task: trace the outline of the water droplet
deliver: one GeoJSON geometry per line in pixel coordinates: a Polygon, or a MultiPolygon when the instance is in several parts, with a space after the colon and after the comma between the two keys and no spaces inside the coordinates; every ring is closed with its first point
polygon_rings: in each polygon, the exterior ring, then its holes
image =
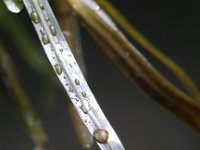
{"type": "Polygon", "coordinates": [[[69,66],[72,68],[73,67],[72,64],[69,63],[69,66]]]}
{"type": "Polygon", "coordinates": [[[80,107],[82,111],[86,114],[87,114],[89,110],[83,105],[80,107]]]}
{"type": "MultiPolygon", "coordinates": [[[[62,47],[58,41],[56,41],[57,46],[60,52],[63,52],[63,48],[62,47]]],[[[57,31],[55,30],[56,33],[54,34],[57,34],[57,31]]],[[[51,31],[52,33],[53,35],[53,31],[51,31]]],[[[51,30],[51,29],[50,28],[50,30],[51,30]]]]}
{"type": "Polygon", "coordinates": [[[66,29],[65,31],[64,29],[63,34],[66,39],[69,39],[71,35],[70,34],[66,29]]]}
{"type": "Polygon", "coordinates": [[[73,88],[71,87],[69,87],[69,92],[73,92],[73,88]]]}
{"type": "Polygon", "coordinates": [[[40,3],[40,7],[43,11],[44,9],[44,7],[42,3],[40,3]]]}
{"type": "Polygon", "coordinates": [[[55,70],[58,75],[61,75],[62,73],[62,69],[60,65],[58,64],[57,64],[53,67],[55,67],[55,70]]]}
{"type": "Polygon", "coordinates": [[[81,95],[85,98],[86,97],[86,93],[85,92],[81,92],[81,95]]]}
{"type": "Polygon", "coordinates": [[[80,85],[80,81],[77,79],[75,79],[75,81],[76,85],[80,85]]]}
{"type": "Polygon", "coordinates": [[[46,33],[43,33],[42,36],[42,41],[44,45],[45,43],[45,45],[49,43],[50,42],[48,37],[46,33]]]}
{"type": "Polygon", "coordinates": [[[95,9],[98,10],[100,10],[100,7],[97,5],[95,9]]]}
{"type": "Polygon", "coordinates": [[[22,11],[21,10],[23,9],[24,4],[22,0],[4,0],[4,2],[8,10],[14,13],[18,13],[22,11]]]}
{"type": "Polygon", "coordinates": [[[84,145],[84,148],[87,150],[91,149],[91,145],[92,144],[88,143],[84,145]]]}
{"type": "Polygon", "coordinates": [[[32,10],[31,15],[30,14],[32,22],[36,24],[38,24],[40,21],[39,17],[35,10],[32,10]]]}
{"type": "Polygon", "coordinates": [[[46,21],[49,21],[49,17],[47,15],[45,18],[46,21]]]}
{"type": "Polygon", "coordinates": [[[87,121],[87,118],[84,118],[84,122],[87,123],[88,119],[87,121]]]}
{"type": "Polygon", "coordinates": [[[109,136],[109,134],[107,130],[103,129],[97,129],[93,132],[93,136],[95,140],[99,143],[105,144],[106,143],[107,143],[109,136]]]}
{"type": "Polygon", "coordinates": [[[50,25],[49,27],[50,31],[54,37],[57,33],[56,30],[53,25],[50,25]]]}
{"type": "Polygon", "coordinates": [[[43,11],[45,18],[46,19],[44,20],[49,21],[49,17],[46,11],[45,10],[43,11]]]}
{"type": "Polygon", "coordinates": [[[74,99],[78,102],[79,102],[79,99],[77,98],[74,99]]]}

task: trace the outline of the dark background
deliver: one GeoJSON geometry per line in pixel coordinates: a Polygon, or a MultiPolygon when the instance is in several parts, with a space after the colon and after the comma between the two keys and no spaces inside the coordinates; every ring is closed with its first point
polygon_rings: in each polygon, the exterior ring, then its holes
{"type": "MultiPolygon", "coordinates": [[[[103,110],[122,141],[127,150],[196,150],[200,149],[200,142],[199,135],[194,132],[170,114],[161,108],[147,97],[126,79],[123,75],[107,58],[100,50],[96,44],[84,29],[81,28],[81,33],[85,59],[88,71],[88,82],[98,101],[103,110]]],[[[171,0],[165,1],[128,0],[124,1],[118,0],[112,0],[115,4],[140,31],[180,65],[189,73],[200,88],[200,82],[199,78],[200,74],[199,66],[200,62],[199,58],[200,54],[199,36],[200,32],[200,7],[197,2],[187,1],[175,1],[171,0]]],[[[32,102],[43,122],[45,128],[49,135],[50,145],[53,149],[60,150],[72,149],[77,150],[81,149],[78,143],[70,121],[67,109],[66,95],[63,89],[59,90],[55,87],[55,96],[48,99],[56,99],[56,101],[49,102],[49,108],[45,107],[44,101],[49,101],[44,99],[44,92],[48,92],[48,88],[44,77],[35,72],[28,66],[25,63],[16,51],[10,50],[13,59],[23,82],[23,84],[32,102]]],[[[4,98],[0,95],[0,150],[26,150],[33,149],[32,143],[26,134],[26,132],[20,120],[16,114],[14,107],[7,103],[4,98]]],[[[155,60],[149,54],[139,47],[142,53],[148,58],[170,79],[179,85],[174,76],[155,60]]],[[[30,21],[25,10],[19,16],[25,20],[30,21]]],[[[30,36],[37,37],[32,28],[30,28],[30,36]]],[[[31,23],[26,25],[31,27],[31,23]]],[[[96,146],[92,149],[98,149],[96,146]]]]}

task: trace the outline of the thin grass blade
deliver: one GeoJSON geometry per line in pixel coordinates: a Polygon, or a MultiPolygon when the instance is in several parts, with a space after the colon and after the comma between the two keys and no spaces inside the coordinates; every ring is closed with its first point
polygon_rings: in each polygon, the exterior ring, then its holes
{"type": "Polygon", "coordinates": [[[48,1],[44,0],[39,1],[37,0],[24,0],[24,3],[30,16],[43,47],[47,56],[57,75],[75,107],[82,120],[92,135],[96,134],[95,135],[96,139],[97,143],[102,150],[125,150],[121,142],[100,108],[95,98],[86,82],[68,45],[60,29],[49,4],[48,1]],[[107,134],[100,134],[103,132],[95,132],[97,131],[102,131],[107,134]],[[103,137],[104,141],[101,140],[103,137]],[[101,136],[96,136],[98,134],[101,136]]]}

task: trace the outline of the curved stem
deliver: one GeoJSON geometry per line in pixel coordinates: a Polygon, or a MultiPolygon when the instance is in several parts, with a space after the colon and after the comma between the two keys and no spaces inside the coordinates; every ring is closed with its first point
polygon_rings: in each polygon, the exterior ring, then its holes
{"type": "Polygon", "coordinates": [[[195,84],[189,76],[182,68],[166,55],[152,43],[141,34],[134,25],[133,25],[121,14],[119,10],[118,10],[113,6],[109,2],[108,0],[96,0],[99,5],[119,24],[127,33],[143,47],[148,51],[161,62],[167,66],[176,76],[182,83],[194,99],[200,100],[200,94],[199,90],[195,84]]]}
{"type": "Polygon", "coordinates": [[[1,89],[4,92],[5,96],[15,104],[19,114],[23,121],[27,129],[29,134],[35,145],[35,147],[42,149],[40,150],[45,150],[46,148],[45,147],[47,143],[47,138],[48,138],[36,113],[34,109],[33,109],[27,96],[23,90],[20,83],[15,71],[15,70],[9,57],[0,44],[0,81],[2,86],[1,89]]]}
{"type": "Polygon", "coordinates": [[[93,1],[87,0],[88,1],[80,0],[67,0],[67,1],[81,19],[84,24],[93,34],[97,39],[101,46],[104,47],[104,51],[109,57],[118,67],[122,69],[124,73],[142,89],[142,91],[154,99],[157,103],[161,104],[168,110],[181,119],[187,124],[200,133],[200,106],[193,99],[193,98],[187,95],[182,91],[175,86],[170,82],[153,67],[146,59],[127,39],[117,28],[115,25],[103,11],[97,8],[99,7],[93,1]]]}

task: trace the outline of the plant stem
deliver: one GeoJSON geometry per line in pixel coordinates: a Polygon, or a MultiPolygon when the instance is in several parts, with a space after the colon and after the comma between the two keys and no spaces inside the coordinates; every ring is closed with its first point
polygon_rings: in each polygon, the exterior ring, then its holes
{"type": "Polygon", "coordinates": [[[98,12],[99,10],[97,6],[93,5],[93,1],[73,0],[66,0],[74,10],[81,19],[87,29],[89,29],[103,48],[104,51],[113,62],[128,76],[130,80],[135,82],[142,90],[144,92],[151,97],[158,103],[165,107],[169,111],[184,121],[184,122],[195,130],[200,132],[200,106],[189,96],[176,87],[170,82],[153,67],[146,59],[127,39],[105,15],[106,14],[102,15],[103,12],[98,12]]]}
{"type": "Polygon", "coordinates": [[[35,147],[39,148],[41,150],[45,150],[46,148],[45,147],[47,143],[47,136],[37,115],[35,111],[32,107],[30,103],[30,101],[24,91],[20,83],[10,58],[6,52],[5,51],[1,44],[0,45],[0,80],[2,88],[1,89],[5,95],[5,97],[12,101],[15,105],[20,116],[24,123],[26,127],[30,137],[33,141],[35,145],[35,147]]]}
{"type": "Polygon", "coordinates": [[[200,95],[199,90],[195,84],[189,76],[182,68],[166,55],[158,48],[141,34],[134,25],[133,25],[122,15],[120,11],[115,8],[108,0],[96,0],[96,1],[121,27],[136,41],[145,49],[151,54],[155,57],[161,62],[167,66],[176,76],[182,83],[194,99],[199,100],[200,102],[200,95]]]}

